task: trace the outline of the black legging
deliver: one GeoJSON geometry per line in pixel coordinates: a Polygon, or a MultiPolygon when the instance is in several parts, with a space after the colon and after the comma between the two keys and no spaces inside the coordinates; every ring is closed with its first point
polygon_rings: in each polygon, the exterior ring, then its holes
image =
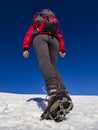
{"type": "Polygon", "coordinates": [[[39,66],[42,74],[44,78],[46,85],[47,86],[51,85],[52,84],[57,84],[59,83],[61,87],[61,88],[65,89],[62,79],[59,73],[57,72],[56,67],[57,59],[59,51],[59,44],[58,40],[54,37],[46,34],[40,34],[36,36],[33,41],[33,45],[37,56],[39,62],[39,66]]]}

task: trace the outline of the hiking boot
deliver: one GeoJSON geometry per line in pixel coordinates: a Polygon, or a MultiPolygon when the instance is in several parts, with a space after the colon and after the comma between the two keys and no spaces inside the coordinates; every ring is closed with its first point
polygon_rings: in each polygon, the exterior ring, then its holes
{"type": "Polygon", "coordinates": [[[42,114],[41,118],[44,119],[52,119],[56,121],[61,121],[66,115],[67,114],[72,110],[73,106],[72,100],[71,99],[69,95],[67,94],[69,93],[64,90],[63,91],[59,90],[53,88],[55,87],[52,86],[53,89],[49,90],[49,96],[50,94],[49,99],[48,106],[44,113],[42,114]]]}

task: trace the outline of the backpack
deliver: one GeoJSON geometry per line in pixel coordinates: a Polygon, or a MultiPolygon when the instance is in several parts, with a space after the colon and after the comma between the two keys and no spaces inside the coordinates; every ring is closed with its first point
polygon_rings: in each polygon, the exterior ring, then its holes
{"type": "Polygon", "coordinates": [[[36,12],[34,16],[33,23],[34,29],[41,32],[50,32],[56,34],[58,30],[59,22],[55,14],[49,9],[45,9],[40,12],[36,12]]]}

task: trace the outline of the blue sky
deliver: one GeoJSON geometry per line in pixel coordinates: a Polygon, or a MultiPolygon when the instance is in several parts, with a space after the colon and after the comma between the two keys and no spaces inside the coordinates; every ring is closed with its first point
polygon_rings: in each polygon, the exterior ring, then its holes
{"type": "Polygon", "coordinates": [[[67,1],[59,0],[61,1],[53,0],[34,0],[24,1],[20,0],[14,1],[11,0],[7,1],[0,1],[0,92],[27,93],[44,93],[42,89],[43,85],[45,87],[44,81],[42,76],[40,72],[38,62],[32,45],[30,51],[30,56],[28,59],[24,59],[22,55],[22,44],[25,33],[31,24],[33,15],[37,11],[39,11],[45,8],[49,8],[56,13],[60,21],[61,29],[63,30],[64,38],[66,43],[67,53],[66,57],[62,59],[62,58],[58,57],[57,69],[61,74],[64,82],[70,94],[75,95],[98,95],[98,11],[97,4],[98,4],[97,0],[83,0],[71,0],[67,1]]]}

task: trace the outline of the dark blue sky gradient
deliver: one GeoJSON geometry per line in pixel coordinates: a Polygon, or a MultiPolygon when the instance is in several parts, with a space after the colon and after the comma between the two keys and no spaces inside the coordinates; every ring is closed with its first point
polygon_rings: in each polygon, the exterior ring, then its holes
{"type": "Polygon", "coordinates": [[[32,45],[30,51],[30,56],[28,59],[24,59],[22,55],[22,44],[24,36],[27,30],[31,24],[33,15],[37,11],[39,11],[45,8],[49,8],[54,11],[57,15],[60,21],[61,29],[63,30],[64,38],[66,42],[67,54],[65,59],[58,57],[58,62],[57,67],[62,76],[67,89],[68,89],[70,94],[74,95],[78,94],[83,95],[87,94],[88,95],[98,95],[98,4],[97,0],[70,0],[66,1],[62,0],[33,0],[25,1],[19,0],[15,1],[9,0],[0,2],[0,91],[3,92],[26,93],[44,93],[41,87],[45,86],[43,78],[40,72],[38,62],[32,45]]]}

